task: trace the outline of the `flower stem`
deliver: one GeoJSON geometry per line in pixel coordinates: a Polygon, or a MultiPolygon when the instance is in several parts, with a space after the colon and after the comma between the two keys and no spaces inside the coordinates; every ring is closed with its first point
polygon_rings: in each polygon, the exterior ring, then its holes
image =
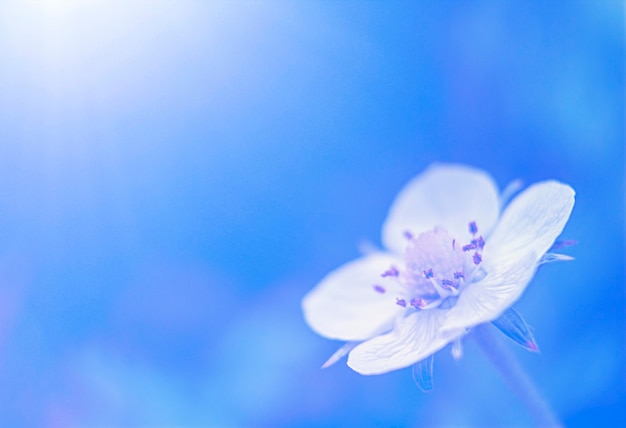
{"type": "Polygon", "coordinates": [[[559,420],[533,383],[530,378],[521,366],[510,348],[505,345],[496,334],[495,328],[488,324],[484,324],[474,328],[472,335],[483,351],[487,356],[495,365],[504,379],[515,392],[525,405],[538,426],[545,427],[562,427],[563,425],[559,420]]]}

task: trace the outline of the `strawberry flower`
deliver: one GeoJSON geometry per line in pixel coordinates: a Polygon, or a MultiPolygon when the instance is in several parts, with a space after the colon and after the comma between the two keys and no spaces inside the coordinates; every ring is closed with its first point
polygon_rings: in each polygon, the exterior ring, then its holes
{"type": "MultiPolygon", "coordinates": [[[[530,186],[510,202],[501,214],[503,203],[493,179],[484,172],[467,166],[435,164],[407,184],[394,201],[382,229],[382,241],[386,250],[371,253],[348,263],[331,272],[304,297],[302,304],[305,320],[314,331],[327,338],[347,342],[324,366],[330,365],[348,352],[348,366],[362,374],[380,374],[410,366],[425,360],[450,343],[454,343],[453,353],[459,354],[458,342],[472,327],[497,320],[517,301],[534,275],[538,266],[544,262],[571,259],[565,256],[548,252],[564,228],[574,205],[574,192],[572,188],[556,181],[543,181],[530,186]]],[[[532,350],[535,342],[523,335],[532,350]]]]}

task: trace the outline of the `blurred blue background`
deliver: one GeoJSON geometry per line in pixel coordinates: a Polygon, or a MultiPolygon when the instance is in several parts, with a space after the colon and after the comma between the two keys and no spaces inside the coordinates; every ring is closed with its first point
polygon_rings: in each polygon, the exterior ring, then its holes
{"type": "Polygon", "coordinates": [[[445,349],[435,361],[435,391],[424,395],[414,384],[409,369],[371,378],[358,375],[341,363],[325,371],[318,368],[340,344],[316,336],[303,322],[299,300],[329,271],[358,255],[361,242],[380,243],[380,228],[396,191],[433,161],[468,163],[491,172],[501,187],[517,177],[528,183],[553,177],[574,186],[578,201],[563,237],[580,241],[568,251],[577,261],[543,267],[516,306],[535,330],[542,353],[536,356],[510,345],[567,426],[609,426],[626,419],[624,248],[624,15],[622,1],[524,2],[443,2],[106,0],[100,1],[41,0],[0,2],[0,425],[20,427],[163,426],[251,427],[296,426],[523,426],[532,423],[522,406],[473,343],[467,340],[464,359],[456,363],[445,349]]]}

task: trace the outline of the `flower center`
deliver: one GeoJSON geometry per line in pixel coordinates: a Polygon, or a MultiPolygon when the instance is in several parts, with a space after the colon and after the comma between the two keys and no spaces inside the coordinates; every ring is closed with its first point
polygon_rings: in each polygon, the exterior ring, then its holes
{"type": "MultiPolygon", "coordinates": [[[[416,309],[429,309],[445,305],[451,306],[455,304],[456,298],[463,289],[465,285],[471,282],[479,271],[482,260],[481,252],[485,244],[483,237],[477,235],[478,229],[475,222],[469,222],[469,231],[473,237],[470,243],[462,245],[444,229],[439,227],[423,233],[415,237],[409,233],[405,233],[410,242],[404,253],[405,269],[401,270],[394,266],[381,274],[383,278],[391,278],[400,282],[404,291],[404,295],[395,299],[397,304],[404,307],[410,306],[416,309]]],[[[385,287],[375,284],[374,289],[379,292],[385,292],[385,287]]]]}

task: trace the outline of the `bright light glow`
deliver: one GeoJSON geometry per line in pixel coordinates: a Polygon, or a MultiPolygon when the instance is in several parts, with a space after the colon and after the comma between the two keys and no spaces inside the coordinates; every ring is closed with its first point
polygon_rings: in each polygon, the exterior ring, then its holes
{"type": "MultiPolygon", "coordinates": [[[[245,44],[256,38],[252,35],[266,19],[259,19],[260,15],[276,14],[264,6],[253,3],[244,8],[234,2],[205,2],[146,0],[129,1],[115,0],[46,0],[31,2],[7,2],[0,5],[0,56],[4,64],[11,64],[10,69],[0,70],[0,79],[25,82],[26,92],[14,88],[16,101],[44,109],[44,116],[53,122],[58,122],[58,116],[93,108],[119,113],[126,109],[141,110],[144,103],[150,106],[158,105],[159,100],[151,98],[160,93],[159,88],[171,88],[170,76],[181,72],[190,60],[196,63],[195,72],[201,74],[205,92],[214,93],[228,87],[235,73],[243,73],[248,80],[257,76],[239,63],[242,57],[253,58],[262,54],[256,51],[247,52],[242,56],[242,50],[249,49],[245,44]]],[[[176,89],[188,91],[191,103],[198,92],[186,87],[187,82],[182,80],[176,89]]],[[[72,144],[67,138],[54,144],[72,144]]],[[[237,86],[234,91],[246,90],[237,86]]],[[[229,100],[237,99],[230,93],[229,100]]]]}

